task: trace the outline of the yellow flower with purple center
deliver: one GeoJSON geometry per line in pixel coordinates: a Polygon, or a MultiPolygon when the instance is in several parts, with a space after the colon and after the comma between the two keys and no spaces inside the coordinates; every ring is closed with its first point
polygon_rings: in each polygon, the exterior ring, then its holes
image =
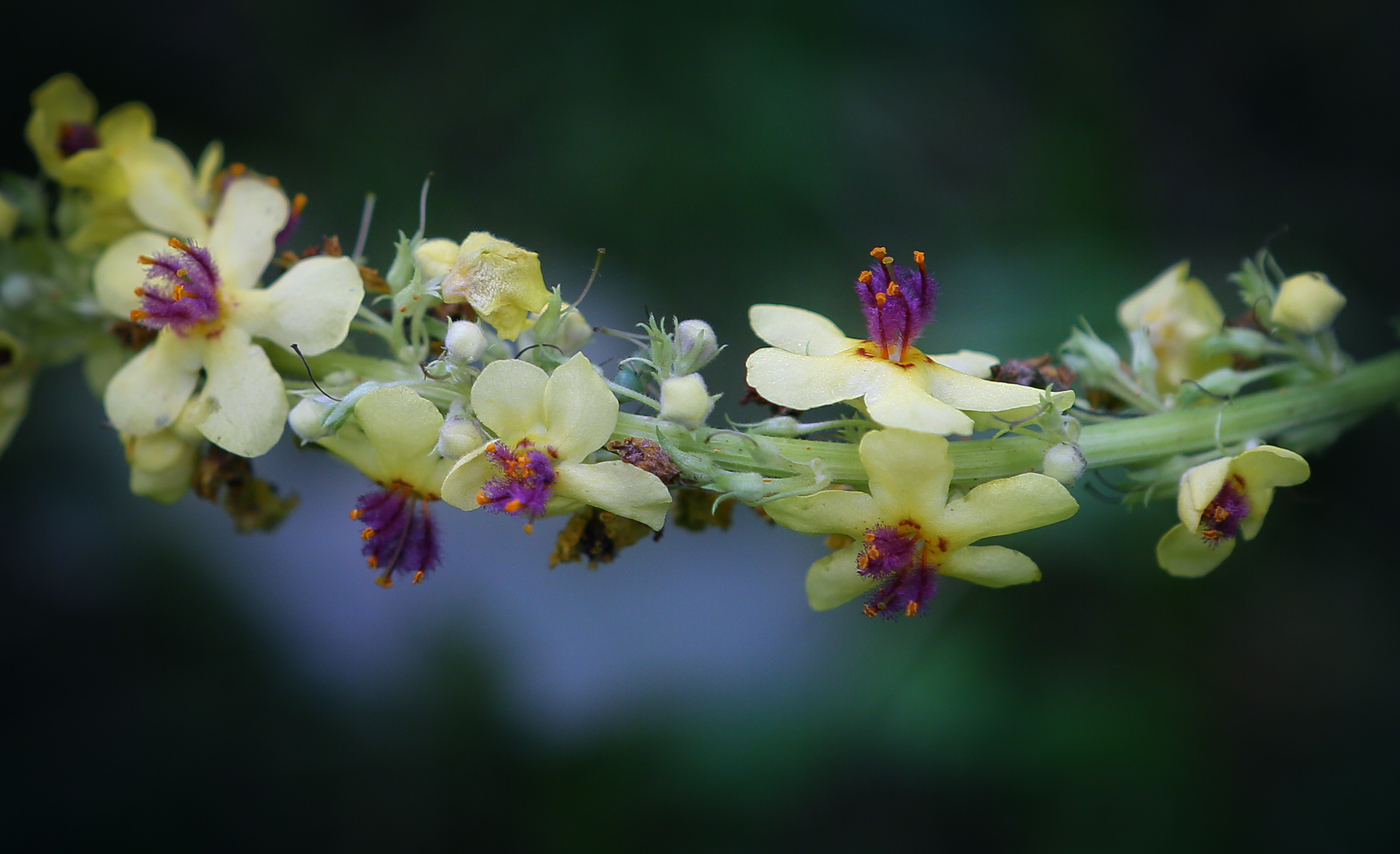
{"type": "Polygon", "coordinates": [[[1157,561],[1170,574],[1182,577],[1200,577],[1210,572],[1232,553],[1239,538],[1252,539],[1259,532],[1277,487],[1297,485],[1307,480],[1311,470],[1305,459],[1292,451],[1264,444],[1233,457],[1222,458],[1191,468],[1182,475],[1178,496],[1178,515],[1182,521],[1162,537],[1157,546],[1157,561]]]}
{"type": "Polygon", "coordinates": [[[654,475],[620,460],[584,462],[613,436],[619,409],[617,399],[587,358],[579,353],[549,375],[536,366],[519,360],[497,360],[486,366],[471,388],[471,405],[478,419],[499,438],[460,458],[445,480],[442,494],[445,501],[467,511],[484,507],[532,522],[542,516],[570,512],[592,506],[641,522],[658,531],[663,526],[671,498],[668,488],[654,475]]]}
{"type": "Polygon", "coordinates": [[[122,104],[98,119],[96,100],[73,74],[60,74],[39,87],[32,95],[33,110],[26,128],[27,138],[45,172],[61,184],[86,188],[93,196],[91,218],[72,239],[82,245],[103,244],[141,225],[170,234],[192,235],[207,227],[206,209],[212,195],[212,180],[221,159],[221,149],[216,143],[207,149],[197,171],[174,144],[154,136],[155,120],[150,108],[140,103],[122,104]]]}
{"type": "MultiPolygon", "coordinates": [[[[789,306],[755,305],[750,310],[750,322],[756,334],[771,346],[751,354],[747,361],[747,382],[767,401],[800,411],[843,401],[859,401],[871,419],[885,426],[941,435],[969,435],[975,426],[988,427],[1007,422],[1034,416],[1043,406],[1043,392],[1029,387],[986,381],[996,357],[970,351],[934,356],[926,355],[913,345],[935,311],[937,285],[925,266],[924,253],[915,253],[915,268],[897,266],[881,247],[871,252],[877,263],[859,276],[855,287],[866,317],[869,339],[849,339],[833,322],[818,314],[789,306]]],[[[1053,406],[1061,412],[1073,405],[1074,392],[1062,391],[1049,395],[1053,406]]]]}
{"type": "Polygon", "coordinates": [[[168,428],[191,398],[196,406],[194,420],[203,436],[232,453],[251,457],[266,453],[279,439],[289,409],[283,382],[254,336],[285,347],[296,343],[307,356],[326,352],[343,341],[364,294],[356,264],[344,257],[316,256],[299,261],[269,287],[260,287],[260,279],[273,254],[275,237],[288,220],[289,206],[285,193],[261,180],[246,178],[230,182],[212,224],[191,235],[172,237],[149,231],[135,232],[112,244],[99,260],[93,274],[98,299],[108,311],[159,331],[156,340],[127,363],[109,382],[103,399],[109,419],[123,433],[142,437],[168,428]]]}
{"type": "Polygon", "coordinates": [[[408,576],[416,584],[441,563],[439,540],[429,506],[441,496],[442,484],[455,461],[441,457],[435,449],[445,419],[433,404],[408,387],[396,386],[371,391],[356,403],[354,422],[344,426],[335,434],[315,441],[354,465],[376,482],[378,488],[360,496],[350,516],[361,523],[362,552],[371,568],[380,571],[375,581],[384,587],[391,587],[395,574],[408,576]]]}
{"type": "Polygon", "coordinates": [[[949,496],[953,467],[944,437],[896,429],[867,433],[859,445],[859,456],[869,476],[870,492],[831,490],[769,502],[762,507],[777,523],[802,533],[832,534],[850,538],[850,544],[813,563],[806,578],[809,601],[818,611],[833,608],[873,589],[864,610],[868,616],[915,616],[935,593],[938,576],[956,577],[995,588],[1039,580],[1039,568],[1024,554],[1001,546],[972,546],[981,539],[1031,529],[1068,519],[1079,506],[1062,484],[1046,475],[1028,473],[980,484],[963,495],[949,496]]]}

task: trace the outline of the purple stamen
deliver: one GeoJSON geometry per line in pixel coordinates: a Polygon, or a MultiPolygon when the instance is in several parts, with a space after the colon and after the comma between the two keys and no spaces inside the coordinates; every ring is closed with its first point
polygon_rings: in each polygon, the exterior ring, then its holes
{"type": "Polygon", "coordinates": [[[488,455],[501,471],[500,475],[486,482],[477,498],[478,504],[494,511],[525,517],[531,522],[543,516],[557,478],[551,452],[538,450],[527,440],[518,444],[513,452],[501,441],[494,442],[487,450],[488,455]]]}
{"type": "Polygon", "coordinates": [[[288,220],[284,226],[275,237],[275,246],[280,251],[295,233],[300,223],[303,211],[307,202],[307,196],[303,193],[298,193],[293,199],[288,220]]]}
{"type": "Polygon", "coordinates": [[[907,268],[894,264],[883,248],[877,248],[870,253],[878,262],[858,277],[855,287],[866,317],[870,340],[879,346],[882,357],[902,362],[906,352],[932,318],[936,303],[937,283],[925,268],[923,252],[915,252],[916,268],[907,268]]]}
{"type": "Polygon", "coordinates": [[[171,328],[183,337],[195,326],[218,318],[222,310],[218,295],[220,279],[208,250],[203,247],[171,238],[172,252],[163,252],[153,257],[141,256],[140,261],[149,267],[145,286],[135,291],[142,300],[142,308],[131,312],[131,320],[152,329],[171,328]]]}
{"type": "Polygon", "coordinates": [[[81,150],[97,148],[101,145],[93,125],[84,123],[65,123],[60,126],[59,148],[65,158],[70,157],[81,150]]]}
{"type": "Polygon", "coordinates": [[[1250,504],[1244,492],[1244,481],[1239,475],[1232,475],[1224,484],[1215,498],[1202,513],[1200,535],[1208,544],[1213,546],[1224,540],[1238,538],[1241,522],[1247,517],[1250,511],[1250,504]]]}
{"type": "Polygon", "coordinates": [[[376,580],[382,587],[392,586],[393,573],[412,574],[413,584],[422,581],[427,572],[434,570],[440,562],[436,530],[428,509],[428,499],[405,484],[397,483],[392,487],[373,491],[360,497],[351,516],[364,524],[362,552],[370,567],[382,571],[376,580]]]}
{"type": "Polygon", "coordinates": [[[882,580],[883,584],[873,592],[864,609],[866,615],[892,619],[899,615],[914,616],[936,592],[937,567],[926,560],[924,543],[918,527],[907,523],[897,527],[880,525],[868,530],[864,538],[865,545],[857,561],[858,573],[867,577],[882,580]]]}

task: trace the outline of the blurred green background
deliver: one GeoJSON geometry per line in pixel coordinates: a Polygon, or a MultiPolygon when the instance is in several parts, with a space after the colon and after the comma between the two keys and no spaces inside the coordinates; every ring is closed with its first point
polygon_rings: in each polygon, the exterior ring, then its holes
{"type": "MultiPolygon", "coordinates": [[[[446,566],[421,587],[374,588],[346,513],[364,482],[321,457],[282,446],[259,470],[302,493],[305,506],[275,535],[234,539],[217,510],[191,500],[172,509],[129,498],[119,446],[73,370],[45,375],[30,416],[1,462],[0,676],[6,687],[0,835],[17,848],[235,848],[589,850],[1364,851],[1395,837],[1399,709],[1393,415],[1374,418],[1315,460],[1310,483],[1281,493],[1263,535],[1202,582],[1173,581],[1153,565],[1152,545],[1174,516],[1166,505],[1129,515],[1087,497],[1077,520],[1013,540],[1039,561],[1045,582],[997,592],[947,584],[930,616],[894,624],[806,611],[800,579],[821,543],[743,517],[730,534],[671,533],[593,574],[575,565],[545,570],[549,532],[526,538],[498,520],[452,517],[446,566]]],[[[1236,313],[1224,276],[1268,240],[1287,271],[1325,270],[1351,301],[1338,326],[1345,347],[1363,359],[1392,346],[1400,11],[1380,2],[434,4],[245,1],[7,7],[0,63],[0,164],[33,171],[21,134],[30,90],[59,70],[77,71],[105,107],[142,99],[157,111],[158,131],[195,156],[208,139],[312,198],[301,236],[354,235],[364,191],[379,193],[370,256],[384,266],[395,229],[416,227],[418,184],[432,171],[428,232],[449,237],[484,228],[541,252],[547,279],[577,294],[599,245],[609,250],[589,319],[623,328],[652,312],[708,318],[730,347],[710,373],[712,389],[739,397],[750,302],[794,302],[859,328],[849,284],[872,245],[927,252],[944,294],[928,346],[1029,357],[1054,348],[1081,315],[1108,331],[1117,301],[1183,256],[1236,313]]]]}

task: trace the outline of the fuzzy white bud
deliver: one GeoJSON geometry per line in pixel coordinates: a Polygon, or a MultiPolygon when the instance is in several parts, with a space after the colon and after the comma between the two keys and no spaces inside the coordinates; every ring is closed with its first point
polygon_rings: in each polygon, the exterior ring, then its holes
{"type": "Polygon", "coordinates": [[[445,346],[451,360],[464,363],[477,360],[482,356],[488,344],[485,334],[478,324],[470,321],[459,320],[451,322],[445,337],[445,346]]]}
{"type": "Polygon", "coordinates": [[[312,398],[304,398],[291,409],[288,418],[290,429],[304,442],[311,442],[329,435],[332,431],[326,428],[324,422],[332,407],[325,402],[312,398]]]}
{"type": "Polygon", "coordinates": [[[692,430],[704,423],[714,406],[714,402],[708,393],[704,380],[699,374],[692,373],[682,376],[669,378],[662,382],[660,400],[661,406],[659,417],[692,430]]]}
{"type": "Polygon", "coordinates": [[[487,440],[485,435],[474,420],[459,412],[449,412],[439,434],[436,450],[439,456],[451,459],[457,459],[480,448],[487,440]]]}
{"type": "Polygon", "coordinates": [[[1073,443],[1063,442],[1050,447],[1045,454],[1042,467],[1044,474],[1068,486],[1072,486],[1084,473],[1087,467],[1087,462],[1080,448],[1073,443]]]}
{"type": "Polygon", "coordinates": [[[713,328],[706,322],[695,318],[680,322],[676,327],[674,335],[676,357],[674,361],[673,374],[678,375],[693,373],[701,369],[714,359],[720,349],[713,328]]]}
{"type": "Polygon", "coordinates": [[[1346,299],[1329,281],[1324,275],[1316,273],[1306,273],[1290,277],[1282,283],[1277,300],[1272,311],[1272,321],[1276,324],[1306,335],[1314,335],[1329,327],[1346,303],[1346,299]]]}
{"type": "Polygon", "coordinates": [[[425,241],[414,250],[413,256],[418,265],[424,281],[446,275],[456,263],[460,250],[459,244],[447,239],[439,238],[425,241]]]}

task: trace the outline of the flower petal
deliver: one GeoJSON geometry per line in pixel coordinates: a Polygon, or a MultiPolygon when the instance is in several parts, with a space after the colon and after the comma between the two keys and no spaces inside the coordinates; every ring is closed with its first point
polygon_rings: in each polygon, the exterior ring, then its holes
{"type": "Polygon", "coordinates": [[[867,433],[860,443],[859,456],[869,476],[871,492],[882,522],[892,525],[908,520],[924,525],[937,520],[943,511],[953,470],[946,439],[940,436],[904,430],[888,429],[867,433]]]}
{"type": "Polygon", "coordinates": [[[1194,532],[1199,527],[1201,518],[1207,506],[1215,500],[1230,473],[1230,468],[1233,458],[1225,457],[1194,467],[1184,472],[1179,482],[1178,499],[1178,515],[1183,525],[1194,532]]]}
{"type": "Polygon", "coordinates": [[[1169,530],[1158,543],[1156,553],[1159,566],[1174,576],[1189,578],[1201,577],[1209,573],[1229,556],[1235,548],[1236,539],[1219,539],[1212,546],[1194,532],[1194,527],[1178,524],[1169,530]]]}
{"type": "Polygon", "coordinates": [[[128,102],[112,109],[97,122],[95,129],[103,148],[118,150],[145,143],[154,137],[155,119],[152,111],[145,103],[135,102],[128,102]]]}
{"type": "Polygon", "coordinates": [[[939,435],[968,435],[973,432],[974,420],[958,409],[932,396],[918,384],[911,375],[894,368],[899,373],[890,373],[883,384],[866,392],[864,399],[866,411],[870,418],[886,427],[939,435]]]}
{"type": "Polygon", "coordinates": [[[471,390],[471,404],[479,420],[511,447],[528,438],[535,442],[542,440],[547,433],[543,403],[548,376],[540,367],[515,359],[493,361],[484,368],[471,390]]]}
{"type": "Polygon", "coordinates": [[[283,381],[271,364],[262,348],[252,343],[247,333],[238,327],[228,326],[218,336],[209,339],[205,355],[206,382],[197,403],[207,411],[198,428],[210,441],[235,454],[247,457],[258,457],[270,450],[280,438],[289,410],[283,381]]]}
{"type": "Polygon", "coordinates": [[[1061,483],[1043,474],[1027,473],[979,484],[962,497],[950,501],[937,525],[938,532],[949,540],[952,548],[956,549],[984,538],[1009,534],[1049,525],[1070,518],[1078,511],[1078,503],[1061,483]]]}
{"type": "Polygon", "coordinates": [[[588,359],[580,353],[555,370],[544,388],[543,401],[544,418],[548,429],[547,443],[554,448],[560,459],[566,462],[575,462],[601,447],[611,436],[616,426],[619,404],[617,399],[588,359]]]}
{"type": "Polygon", "coordinates": [[[560,463],[556,469],[558,478],[554,490],[556,495],[578,501],[643,523],[655,530],[661,530],[672,499],[669,490],[656,476],[621,460],[613,460],[594,464],[560,463]]]}
{"type": "Polygon", "coordinates": [[[1274,446],[1264,445],[1246,451],[1235,458],[1230,467],[1232,473],[1237,474],[1244,480],[1246,495],[1251,509],[1240,525],[1240,533],[1246,539],[1252,539],[1258,532],[1271,505],[1275,488],[1295,485],[1305,482],[1310,475],[1310,467],[1306,460],[1294,452],[1274,446]]]}
{"type": "Polygon", "coordinates": [[[1020,552],[1000,546],[971,546],[957,549],[950,554],[939,568],[939,574],[961,579],[990,587],[1000,587],[1037,581],[1041,579],[1040,570],[1029,557],[1020,552]]]}
{"type": "Polygon", "coordinates": [[[119,431],[137,436],[149,435],[172,425],[193,393],[204,357],[203,338],[183,338],[168,330],[158,334],[156,340],[135,356],[110,381],[104,394],[104,405],[108,418],[119,431]]]}
{"type": "Polygon", "coordinates": [[[752,353],[747,360],[747,382],[767,400],[778,405],[803,410],[859,397],[865,393],[872,383],[868,375],[871,360],[852,354],[820,357],[797,355],[775,348],[765,348],[752,353]]]}
{"type": "Polygon", "coordinates": [[[266,338],[285,347],[296,344],[305,355],[311,356],[326,352],[343,341],[363,299],[364,287],[358,270],[352,259],[322,255],[300,260],[267,289],[257,288],[233,292],[231,320],[255,336],[266,338]]]}
{"type": "Polygon", "coordinates": [[[756,335],[770,345],[795,354],[811,356],[833,356],[860,343],[858,339],[850,339],[831,321],[820,314],[795,307],[769,304],[752,305],[749,311],[750,323],[756,335]]]}
{"type": "Polygon", "coordinates": [[[966,374],[983,379],[990,377],[992,367],[1000,363],[1000,359],[993,355],[978,351],[961,350],[955,353],[930,356],[935,362],[966,374]]]}
{"type": "Polygon", "coordinates": [[[812,564],[806,577],[806,589],[810,605],[815,610],[822,611],[829,610],[845,603],[868,591],[878,583],[877,579],[868,578],[859,574],[856,562],[864,544],[858,541],[812,564]]]}
{"type": "Polygon", "coordinates": [[[867,493],[845,490],[826,490],[815,494],[775,500],[762,505],[762,509],[781,526],[801,533],[812,534],[842,534],[858,539],[880,521],[874,500],[867,493]]]}
{"type": "Polygon", "coordinates": [[[226,189],[209,233],[209,247],[224,284],[238,289],[250,289],[257,286],[275,251],[275,238],[288,220],[291,207],[284,192],[255,177],[233,180],[226,189]]]}
{"type": "MultiPolygon", "coordinates": [[[[1043,392],[1035,388],[980,379],[933,361],[922,373],[928,391],[936,398],[960,410],[977,412],[998,413],[1001,418],[1010,421],[1032,415],[1041,409],[1043,392]]],[[[1056,409],[1063,412],[1073,404],[1075,397],[1071,390],[1051,393],[1051,399],[1056,409]]]]}
{"type": "Polygon", "coordinates": [[[185,239],[204,240],[208,232],[207,220],[196,201],[193,169],[181,151],[165,140],[151,139],[115,151],[111,154],[123,167],[129,188],[128,204],[139,220],[152,229],[185,239]]]}
{"type": "Polygon", "coordinates": [[[411,389],[403,386],[394,386],[369,392],[355,404],[355,417],[378,456],[385,477],[402,480],[418,487],[412,479],[419,480],[434,468],[440,459],[435,451],[439,433],[445,420],[436,406],[411,389]]]}
{"type": "Polygon", "coordinates": [[[103,253],[93,270],[93,282],[98,302],[110,313],[123,319],[128,318],[132,310],[139,308],[141,300],[134,292],[145,284],[148,268],[138,260],[142,255],[151,256],[168,248],[168,238],[153,231],[139,231],[120,238],[103,253]]]}
{"type": "Polygon", "coordinates": [[[466,511],[475,510],[480,506],[476,499],[483,486],[498,470],[484,452],[488,445],[484,445],[472,452],[461,457],[449,471],[441,487],[441,496],[444,501],[453,506],[466,511]]]}

